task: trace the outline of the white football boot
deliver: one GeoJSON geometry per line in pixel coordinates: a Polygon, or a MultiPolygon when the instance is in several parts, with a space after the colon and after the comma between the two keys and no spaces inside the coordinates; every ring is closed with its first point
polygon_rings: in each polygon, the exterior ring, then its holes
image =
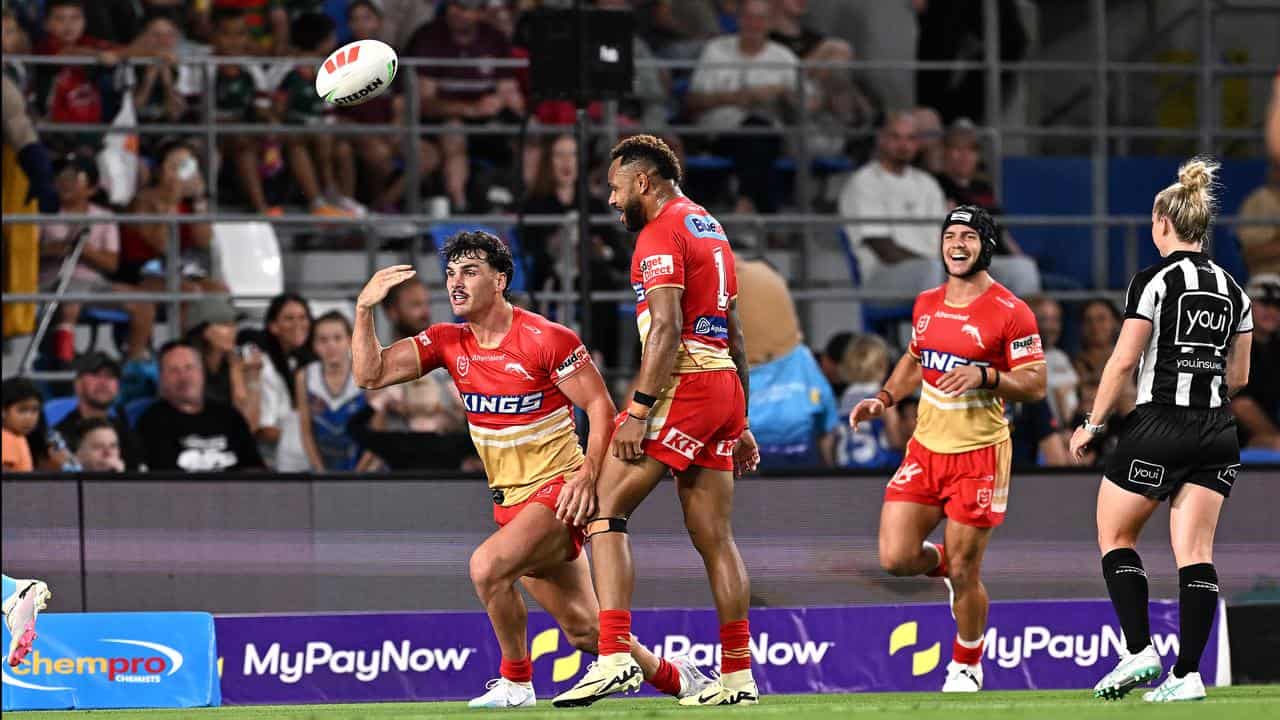
{"type": "Polygon", "coordinates": [[[615,693],[626,692],[637,692],[643,682],[642,670],[629,653],[624,652],[601,656],[589,666],[587,672],[575,686],[554,698],[552,702],[554,707],[584,707],[615,693]]]}
{"type": "Polygon", "coordinates": [[[680,691],[676,698],[681,699],[698,694],[703,690],[713,684],[714,681],[705,675],[687,658],[670,658],[666,660],[676,669],[680,677],[680,691]]]}
{"type": "Polygon", "coordinates": [[[468,705],[469,708],[479,708],[490,709],[532,707],[536,705],[536,696],[531,683],[519,683],[500,677],[489,681],[486,685],[487,692],[483,695],[471,700],[468,705]]]}
{"type": "Polygon", "coordinates": [[[1138,686],[1148,684],[1159,676],[1162,670],[1161,660],[1151,644],[1137,653],[1130,654],[1122,647],[1119,661],[1115,668],[1100,680],[1094,688],[1094,697],[1110,700],[1121,699],[1138,686]]]}
{"type": "Polygon", "coordinates": [[[52,594],[45,582],[37,580],[15,580],[18,590],[9,597],[4,599],[2,607],[5,622],[11,634],[11,640],[6,657],[9,665],[16,667],[28,654],[37,635],[35,625],[38,612],[45,609],[52,594]]]}
{"type": "Polygon", "coordinates": [[[952,660],[947,667],[947,676],[941,691],[945,693],[976,692],[982,689],[983,675],[981,664],[968,665],[952,660]]]}
{"type": "Polygon", "coordinates": [[[1143,698],[1145,702],[1172,702],[1204,700],[1207,695],[1200,674],[1196,672],[1189,673],[1181,678],[1176,678],[1171,671],[1164,681],[1154,690],[1144,693],[1143,698]]]}
{"type": "Polygon", "coordinates": [[[678,703],[683,706],[753,705],[759,703],[759,691],[749,669],[722,675],[698,693],[682,697],[678,703]]]}

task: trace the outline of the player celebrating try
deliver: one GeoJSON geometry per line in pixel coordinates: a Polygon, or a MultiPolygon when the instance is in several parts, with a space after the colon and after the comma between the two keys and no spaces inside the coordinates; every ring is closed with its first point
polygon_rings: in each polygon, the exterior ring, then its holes
{"type": "Polygon", "coordinates": [[[1004,401],[1025,402],[1044,398],[1047,376],[1037,325],[1028,306],[988,274],[987,269],[996,246],[998,227],[985,210],[968,204],[950,211],[942,225],[942,261],[948,277],[943,286],[920,293],[914,304],[912,340],[881,392],[856,404],[849,419],[853,426],[879,416],[898,400],[922,388],[917,428],[909,443],[904,461],[888,484],[881,514],[879,550],[882,567],[894,576],[928,575],[948,579],[957,631],[943,692],[972,692],[982,689],[981,655],[989,600],[980,578],[981,562],[993,529],[1003,521],[1008,501],[1010,474],[1010,432],[1004,414],[1004,401]],[[937,545],[924,541],[946,515],[945,543],[937,545]]]}
{"type": "MultiPolygon", "coordinates": [[[[504,242],[485,232],[462,232],[450,239],[442,251],[447,260],[446,281],[453,312],[465,321],[457,324],[435,324],[384,349],[376,339],[373,311],[391,288],[416,274],[408,265],[391,266],[376,273],[358,296],[353,341],[354,376],[360,386],[369,390],[415,379],[438,367],[446,367],[461,392],[473,442],[488,474],[498,529],[471,555],[470,575],[489,616],[502,652],[500,675],[470,706],[490,708],[531,706],[536,703],[526,635],[527,608],[515,585],[518,579],[533,598],[556,619],[571,644],[584,651],[596,653],[598,607],[582,545],[584,524],[595,509],[595,477],[606,451],[615,409],[601,376],[579,338],[569,329],[511,305],[504,296],[513,271],[513,258],[504,242]],[[574,432],[573,408],[583,407],[591,423],[585,458],[574,432]]],[[[629,637],[626,644],[647,679],[661,691],[678,697],[696,692],[709,683],[689,662],[660,660],[629,637]]]]}
{"type": "Polygon", "coordinates": [[[634,398],[619,423],[601,474],[598,515],[588,523],[587,532],[594,542],[593,561],[600,601],[600,659],[576,685],[552,701],[555,706],[583,706],[614,693],[638,689],[641,669],[628,653],[634,573],[627,535],[627,519],[669,469],[675,473],[685,524],[708,573],[719,619],[722,653],[720,682],[681,700],[682,705],[755,704],[759,695],[750,670],[747,575],[735,543],[730,522],[735,468],[753,470],[760,455],[746,422],[748,367],[736,306],[737,282],[732,252],[719,222],[679,191],[680,166],[665,142],[648,134],[626,138],[612,150],[609,171],[610,201],[629,231],[638,232],[631,273],[643,350],[634,398]]]}

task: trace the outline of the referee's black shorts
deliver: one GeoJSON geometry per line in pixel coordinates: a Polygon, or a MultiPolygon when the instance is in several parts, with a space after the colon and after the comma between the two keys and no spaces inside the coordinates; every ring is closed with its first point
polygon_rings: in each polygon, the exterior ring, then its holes
{"type": "Polygon", "coordinates": [[[1117,446],[1105,465],[1105,477],[1122,488],[1158,500],[1173,498],[1184,483],[1197,484],[1228,497],[1241,465],[1236,420],[1228,408],[1205,409],[1146,404],[1139,406],[1121,421],[1117,446]]]}

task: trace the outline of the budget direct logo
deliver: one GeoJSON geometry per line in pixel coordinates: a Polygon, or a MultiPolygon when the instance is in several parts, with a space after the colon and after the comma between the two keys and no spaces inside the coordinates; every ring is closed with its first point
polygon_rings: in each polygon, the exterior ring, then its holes
{"type": "Polygon", "coordinates": [[[28,662],[3,671],[3,684],[33,690],[53,691],[71,689],[64,684],[74,677],[87,676],[103,676],[108,683],[159,684],[167,677],[175,674],[184,664],[183,654],[169,646],[147,641],[113,638],[100,638],[97,642],[110,644],[108,650],[99,654],[77,653],[77,657],[56,657],[43,654],[37,649],[32,652],[28,662]]]}

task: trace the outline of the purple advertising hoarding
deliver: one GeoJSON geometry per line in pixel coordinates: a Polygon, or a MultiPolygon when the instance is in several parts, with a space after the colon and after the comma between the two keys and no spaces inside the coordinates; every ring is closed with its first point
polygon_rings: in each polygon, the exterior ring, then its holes
{"type": "MultiPolygon", "coordinates": [[[[483,694],[485,682],[497,674],[500,653],[484,612],[407,612],[403,614],[228,616],[216,619],[224,703],[277,703],[463,700],[483,694]]],[[[751,610],[751,653],[756,681],[763,693],[934,691],[941,687],[956,627],[946,605],[900,605],[751,610]]],[[[992,602],[983,667],[988,689],[1089,688],[1114,664],[1121,640],[1109,602],[1103,601],[992,602]]],[[[716,614],[709,610],[638,610],[631,621],[635,634],[659,656],[685,655],[705,671],[717,669],[719,654],[716,614]]],[[[529,639],[536,688],[546,698],[571,686],[592,659],[569,645],[548,614],[529,615],[529,639]]],[[[1200,668],[1207,684],[1230,684],[1230,664],[1225,639],[1225,607],[1221,606],[1200,668]]],[[[1151,602],[1151,627],[1157,650],[1170,667],[1178,651],[1178,605],[1173,602],[1151,602]]]]}
{"type": "MultiPolygon", "coordinates": [[[[216,624],[224,704],[455,700],[481,695],[486,681],[496,676],[500,657],[486,614],[477,612],[217,617],[216,624]]],[[[945,604],[751,610],[753,671],[762,693],[893,691],[936,691],[942,686],[955,625],[945,604]]],[[[983,659],[986,689],[1090,688],[1114,664],[1121,641],[1108,601],[993,602],[983,659]]],[[[718,667],[719,651],[716,616],[712,610],[638,610],[633,615],[633,632],[659,656],[685,655],[706,672],[718,667]]],[[[571,647],[548,615],[535,613],[529,616],[530,650],[539,694],[547,698],[569,687],[592,659],[571,647]]],[[[1230,669],[1224,623],[1225,609],[1221,606],[1200,668],[1207,684],[1230,684],[1230,669]]],[[[1152,602],[1151,621],[1154,642],[1167,668],[1177,656],[1177,603],[1152,602]]]]}

